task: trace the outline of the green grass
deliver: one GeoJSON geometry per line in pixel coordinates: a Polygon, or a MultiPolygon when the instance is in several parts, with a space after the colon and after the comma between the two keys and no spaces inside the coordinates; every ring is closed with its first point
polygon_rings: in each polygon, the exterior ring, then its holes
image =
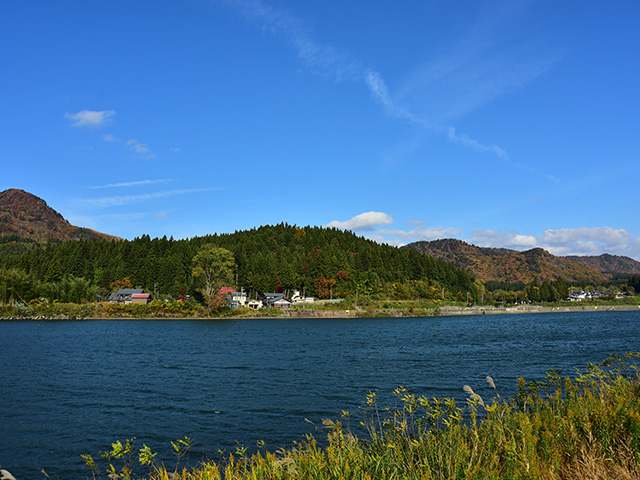
{"type": "MultiPolygon", "coordinates": [[[[380,408],[375,392],[368,395],[359,416],[344,412],[341,420],[325,420],[326,439],[321,446],[310,434],[293,449],[247,455],[242,447],[221,462],[206,461],[194,467],[179,466],[169,470],[148,455],[152,453],[141,449],[150,466],[145,478],[152,480],[259,479],[583,479],[640,479],[640,387],[638,371],[639,352],[612,357],[600,365],[590,365],[586,371],[573,377],[562,377],[555,371],[549,372],[544,380],[529,382],[519,378],[517,393],[509,400],[502,399],[497,392],[491,402],[486,402],[465,385],[469,398],[463,406],[453,400],[415,396],[402,386],[395,390],[395,407],[380,408]],[[359,439],[349,427],[357,418],[366,435],[359,439]]],[[[189,442],[174,444],[179,457],[190,447],[189,442]]],[[[96,479],[100,476],[98,464],[91,469],[96,479]]],[[[132,476],[125,468],[123,477],[132,476]]]]}

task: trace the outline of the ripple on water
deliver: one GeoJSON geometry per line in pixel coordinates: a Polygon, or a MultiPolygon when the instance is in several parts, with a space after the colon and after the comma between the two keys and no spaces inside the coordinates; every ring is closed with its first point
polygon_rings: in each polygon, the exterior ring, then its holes
{"type": "Polygon", "coordinates": [[[300,319],[212,321],[169,321],[3,322],[0,326],[0,368],[4,394],[0,399],[1,436],[0,441],[0,464],[19,478],[35,478],[43,466],[52,477],[73,478],[85,474],[79,454],[104,450],[115,440],[135,437],[170,460],[169,441],[188,435],[197,439],[198,459],[220,450],[234,450],[238,443],[254,449],[258,440],[264,440],[269,448],[287,447],[307,433],[315,434],[323,418],[338,418],[342,408],[356,414],[369,391],[376,391],[381,402],[395,402],[391,391],[401,384],[417,395],[452,397],[464,402],[463,385],[468,384],[485,398],[493,395],[484,378],[491,374],[502,397],[513,394],[516,377],[539,378],[552,367],[572,373],[573,367],[603,360],[608,354],[637,350],[640,343],[640,312],[599,312],[595,313],[528,315],[496,315],[403,319],[300,319]]]}

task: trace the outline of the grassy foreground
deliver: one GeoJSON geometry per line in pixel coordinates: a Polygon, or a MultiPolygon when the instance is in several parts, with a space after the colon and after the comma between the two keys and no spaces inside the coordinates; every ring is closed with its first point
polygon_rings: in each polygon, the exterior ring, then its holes
{"type": "MultiPolygon", "coordinates": [[[[292,449],[246,455],[244,449],[240,449],[220,463],[209,461],[194,467],[179,466],[168,471],[146,446],[137,452],[129,443],[113,445],[114,450],[103,455],[112,466],[101,475],[112,478],[132,478],[132,462],[149,465],[148,473],[144,477],[152,480],[259,479],[610,479],[640,479],[640,380],[638,367],[640,353],[630,353],[623,356],[612,356],[601,365],[589,365],[588,370],[573,377],[562,377],[552,370],[543,381],[528,383],[519,378],[517,394],[509,400],[502,399],[497,392],[490,402],[486,402],[469,387],[463,387],[468,396],[466,405],[460,406],[450,399],[416,397],[401,387],[395,390],[396,403],[394,408],[380,408],[375,392],[369,394],[364,405],[360,425],[368,433],[359,439],[347,427],[356,419],[344,411],[342,421],[325,420],[323,425],[328,429],[327,440],[321,447],[311,435],[292,449]],[[121,460],[124,467],[117,468],[113,465],[121,460]]],[[[101,476],[99,462],[85,454],[95,479],[101,476]]],[[[179,458],[188,450],[188,441],[179,441],[172,444],[179,458]]],[[[495,389],[494,381],[487,376],[488,384],[495,389]]]]}

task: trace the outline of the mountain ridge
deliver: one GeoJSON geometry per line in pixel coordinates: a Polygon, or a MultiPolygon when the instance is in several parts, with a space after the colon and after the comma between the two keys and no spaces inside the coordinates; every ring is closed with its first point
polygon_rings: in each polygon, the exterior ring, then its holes
{"type": "Polygon", "coordinates": [[[51,241],[98,240],[122,240],[121,238],[103,233],[87,228],[72,225],[58,212],[47,205],[46,201],[24,190],[12,188],[0,192],[0,237],[6,237],[43,243],[51,241]]]}
{"type": "MultiPolygon", "coordinates": [[[[540,247],[525,251],[493,247],[479,247],[457,239],[449,238],[430,241],[413,242],[400,248],[416,251],[447,262],[473,275],[481,281],[519,282],[530,283],[534,281],[553,281],[560,277],[569,282],[588,283],[606,283],[620,275],[640,274],[640,262],[628,257],[606,254],[595,256],[555,256],[540,247]]],[[[64,242],[78,240],[123,240],[115,236],[72,225],[59,213],[52,208],[42,199],[28,192],[18,189],[8,189],[0,193],[0,241],[29,242],[45,243],[53,241],[64,242]]]]}
{"type": "Polygon", "coordinates": [[[565,257],[555,256],[540,247],[525,251],[520,251],[503,248],[479,247],[457,239],[439,239],[441,240],[413,242],[402,247],[432,256],[437,259],[444,260],[472,274],[481,281],[496,281],[512,283],[520,282],[529,283],[533,281],[553,281],[560,277],[569,282],[585,283],[607,283],[615,275],[640,273],[640,263],[628,257],[605,254],[595,257],[569,256],[565,257]]]}

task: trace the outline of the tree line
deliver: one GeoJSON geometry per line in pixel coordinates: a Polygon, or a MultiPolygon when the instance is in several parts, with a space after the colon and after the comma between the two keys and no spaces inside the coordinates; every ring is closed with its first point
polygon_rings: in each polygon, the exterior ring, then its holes
{"type": "Polygon", "coordinates": [[[146,235],[127,241],[77,241],[45,244],[6,242],[0,253],[0,302],[25,301],[43,297],[52,300],[77,302],[95,300],[98,295],[106,295],[125,277],[136,287],[159,296],[191,295],[201,299],[198,275],[194,276],[194,257],[203,246],[212,244],[233,253],[231,288],[243,288],[254,298],[263,293],[275,291],[289,293],[295,290],[320,298],[374,295],[398,298],[477,298],[481,287],[472,275],[447,263],[416,252],[380,244],[352,233],[332,228],[290,225],[282,223],[228,234],[217,234],[178,240],[165,237],[153,239],[146,235]]]}

